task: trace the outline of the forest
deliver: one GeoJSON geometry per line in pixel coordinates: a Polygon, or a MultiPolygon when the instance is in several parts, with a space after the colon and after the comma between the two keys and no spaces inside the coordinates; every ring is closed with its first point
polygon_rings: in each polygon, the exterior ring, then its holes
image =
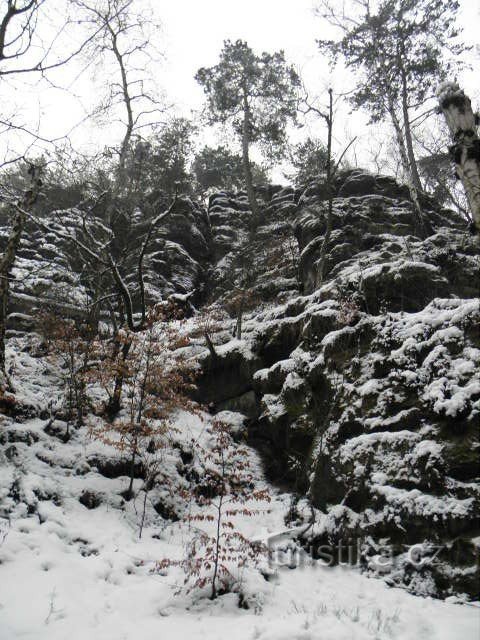
{"type": "Polygon", "coordinates": [[[474,80],[480,53],[474,34],[480,13],[468,0],[310,0],[235,4],[212,0],[157,3],[143,0],[0,0],[0,640],[121,640],[168,638],[291,640],[389,639],[474,640],[480,631],[480,187],[479,89],[474,80]]]}

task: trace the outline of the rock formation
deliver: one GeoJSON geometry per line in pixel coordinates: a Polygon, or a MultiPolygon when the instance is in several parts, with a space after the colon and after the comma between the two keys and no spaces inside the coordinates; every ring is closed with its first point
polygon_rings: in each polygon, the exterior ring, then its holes
{"type": "MultiPolygon", "coordinates": [[[[407,188],[384,176],[353,170],[338,175],[333,206],[333,226],[321,284],[318,277],[318,260],[326,224],[327,192],[321,177],[298,188],[275,186],[256,188],[263,221],[253,232],[246,193],[219,193],[211,196],[206,210],[188,199],[180,199],[169,221],[156,232],[146,258],[148,300],[154,302],[173,293],[190,294],[197,309],[212,302],[228,308],[237,287],[248,288],[253,302],[246,312],[241,341],[232,337],[235,318],[227,319],[213,337],[215,357],[201,344],[198,348],[202,369],[196,396],[213,411],[239,411],[248,417],[249,440],[261,450],[269,478],[308,498],[325,517],[312,529],[311,544],[334,543],[360,537],[366,544],[389,539],[397,555],[385,579],[418,592],[445,595],[451,593],[476,594],[478,579],[479,448],[480,378],[479,238],[469,234],[464,220],[424,195],[421,204],[432,233],[423,240],[415,236],[415,211],[407,188]],[[417,571],[412,571],[406,548],[418,544],[424,561],[421,587],[417,571]],[[428,562],[440,547],[438,562],[428,562]]],[[[69,288],[68,301],[85,294],[80,273],[72,273],[72,255],[39,232],[31,231],[24,240],[12,283],[15,295],[12,321],[32,315],[32,300],[49,298],[54,288],[69,288]]],[[[139,242],[146,225],[139,216],[126,230],[131,242],[139,242]]],[[[75,218],[74,210],[62,214],[64,223],[75,218]]],[[[124,276],[128,282],[130,267],[127,260],[124,276]]]]}

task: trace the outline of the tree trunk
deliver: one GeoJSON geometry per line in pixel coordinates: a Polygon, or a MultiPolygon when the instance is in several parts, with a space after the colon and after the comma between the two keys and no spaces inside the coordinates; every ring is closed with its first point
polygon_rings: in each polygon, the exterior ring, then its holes
{"type": "Polygon", "coordinates": [[[245,290],[242,291],[237,312],[236,326],[235,337],[240,341],[242,334],[242,326],[244,307],[245,294],[245,290]]]}
{"type": "Polygon", "coordinates": [[[127,491],[126,494],[130,500],[133,496],[133,488],[135,471],[136,451],[136,440],[135,442],[134,449],[133,449],[130,462],[130,473],[129,486],[127,491]]]}
{"type": "Polygon", "coordinates": [[[439,102],[454,142],[449,150],[456,167],[456,172],[464,187],[476,230],[480,234],[480,139],[478,135],[476,119],[473,113],[470,99],[456,83],[450,83],[440,86],[438,92],[439,102]]]}
{"type": "Polygon", "coordinates": [[[254,190],[251,166],[249,156],[249,139],[250,117],[250,112],[247,95],[244,92],[243,105],[244,113],[242,131],[242,153],[244,173],[248,198],[251,210],[252,211],[253,227],[257,226],[260,220],[260,213],[254,190]]]}
{"type": "Polygon", "coordinates": [[[328,130],[327,153],[327,159],[326,176],[329,195],[327,217],[325,233],[320,251],[317,281],[319,286],[323,283],[326,254],[331,235],[333,223],[333,182],[332,159],[332,145],[333,123],[333,96],[332,89],[329,89],[329,112],[326,118],[328,130]]]}
{"type": "Polygon", "coordinates": [[[217,578],[220,550],[221,522],[222,524],[222,511],[223,495],[220,495],[219,502],[217,506],[216,540],[215,544],[214,567],[214,571],[212,579],[212,585],[211,600],[215,599],[217,596],[216,582],[217,578]]]}
{"type": "Polygon", "coordinates": [[[131,344],[131,341],[125,341],[120,350],[120,342],[118,336],[115,338],[116,342],[114,353],[114,358],[121,356],[121,365],[115,377],[113,393],[106,407],[106,412],[109,417],[112,418],[120,411],[121,406],[120,402],[124,379],[124,375],[122,369],[122,367],[127,359],[131,344]]]}
{"type": "Polygon", "coordinates": [[[204,330],[204,335],[209,352],[212,359],[212,360],[216,360],[218,358],[218,354],[217,353],[214,345],[207,330],[204,330]]]}
{"type": "Polygon", "coordinates": [[[6,325],[8,311],[9,295],[9,282],[24,228],[27,214],[36,201],[42,184],[40,178],[40,169],[32,164],[29,168],[30,182],[29,189],[26,190],[22,199],[18,202],[16,214],[9,235],[6,248],[4,253],[0,260],[0,392],[5,391],[10,385],[6,369],[5,343],[6,325]]]}
{"type": "Polygon", "coordinates": [[[125,134],[121,146],[116,176],[114,191],[114,197],[117,197],[127,183],[125,172],[126,161],[134,128],[134,119],[132,107],[132,97],[130,94],[130,88],[127,76],[124,57],[118,48],[117,35],[112,28],[109,22],[105,22],[111,37],[112,49],[120,69],[122,98],[127,112],[127,120],[125,134]]]}
{"type": "Polygon", "coordinates": [[[402,83],[402,111],[406,149],[408,158],[409,173],[410,173],[412,183],[418,193],[419,192],[423,191],[413,147],[413,143],[408,106],[408,92],[406,75],[402,65],[401,75],[402,83]]]}
{"type": "Polygon", "coordinates": [[[425,223],[419,199],[418,192],[411,170],[410,163],[408,157],[408,152],[403,135],[401,126],[395,109],[395,105],[391,95],[388,98],[388,111],[391,118],[395,133],[400,154],[403,169],[407,178],[410,195],[412,200],[415,218],[415,222],[416,232],[421,238],[425,238],[427,234],[426,232],[425,223]]]}
{"type": "Polygon", "coordinates": [[[18,212],[15,217],[8,240],[7,246],[0,265],[0,391],[5,390],[9,385],[6,369],[5,339],[9,297],[9,280],[22,234],[25,224],[25,214],[22,212],[18,212]]]}

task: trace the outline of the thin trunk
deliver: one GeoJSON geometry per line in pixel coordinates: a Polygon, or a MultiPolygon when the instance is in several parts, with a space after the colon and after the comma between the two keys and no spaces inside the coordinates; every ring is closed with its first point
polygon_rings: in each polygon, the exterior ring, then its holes
{"type": "Polygon", "coordinates": [[[117,286],[117,289],[122,298],[124,306],[128,328],[132,331],[138,330],[140,328],[135,326],[133,316],[133,305],[129,289],[121,276],[116,263],[110,252],[108,258],[112,275],[117,286]]]}
{"type": "Polygon", "coordinates": [[[115,196],[118,196],[121,189],[126,184],[125,167],[129,147],[134,127],[134,120],[131,102],[130,90],[124,59],[118,48],[117,41],[117,34],[114,32],[109,23],[106,24],[110,32],[112,40],[112,49],[116,59],[120,68],[123,99],[127,114],[127,120],[125,134],[121,145],[115,190],[115,196]]]}
{"type": "Polygon", "coordinates": [[[421,237],[425,238],[427,234],[426,232],[425,223],[419,199],[418,191],[414,182],[408,157],[408,152],[403,134],[401,125],[396,112],[393,99],[390,95],[388,98],[388,111],[392,121],[399,150],[402,164],[408,182],[408,186],[414,209],[416,233],[421,237]]]}
{"type": "Polygon", "coordinates": [[[217,520],[216,543],[215,548],[214,567],[214,571],[212,579],[212,589],[211,600],[215,599],[217,595],[216,585],[216,581],[218,572],[218,568],[220,548],[221,525],[222,513],[223,495],[221,495],[219,501],[217,508],[217,520]]]}
{"type": "Polygon", "coordinates": [[[248,102],[248,98],[245,90],[244,89],[243,104],[243,109],[244,113],[242,131],[242,153],[244,173],[248,198],[251,210],[252,211],[253,227],[257,226],[260,220],[260,210],[255,195],[253,184],[253,180],[249,155],[249,140],[250,118],[250,110],[248,102]]]}
{"type": "Polygon", "coordinates": [[[459,87],[455,82],[439,88],[439,96],[440,107],[444,115],[454,142],[449,150],[456,167],[456,172],[464,187],[476,230],[480,234],[480,140],[477,129],[477,125],[469,97],[459,87]]]}
{"type": "Polygon", "coordinates": [[[401,73],[402,89],[401,93],[402,103],[402,111],[406,148],[411,179],[413,185],[418,192],[423,191],[413,147],[413,143],[408,106],[408,91],[406,74],[402,64],[401,67],[401,73]]]}
{"type": "Polygon", "coordinates": [[[395,101],[392,95],[387,91],[388,111],[391,117],[400,151],[403,168],[408,181],[408,185],[416,219],[416,232],[422,239],[427,236],[426,225],[419,199],[419,194],[422,188],[414,152],[408,107],[408,91],[406,70],[403,62],[406,58],[403,35],[400,26],[403,19],[403,8],[401,4],[399,13],[396,17],[398,25],[397,38],[397,52],[396,59],[398,72],[401,82],[401,89],[400,94],[403,124],[403,132],[395,107],[395,101]]]}
{"type": "Polygon", "coordinates": [[[120,402],[124,379],[123,365],[125,364],[130,349],[131,343],[130,341],[124,342],[121,348],[119,340],[117,335],[114,351],[114,357],[121,356],[121,366],[115,377],[113,393],[106,407],[106,412],[110,417],[114,417],[120,410],[121,406],[120,402]]]}
{"type": "Polygon", "coordinates": [[[326,227],[323,242],[320,251],[318,273],[318,284],[322,285],[324,277],[324,271],[327,248],[330,241],[333,223],[333,178],[332,155],[333,112],[333,93],[331,87],[329,90],[329,112],[326,118],[328,130],[327,151],[327,165],[326,170],[327,185],[329,194],[326,227]]]}
{"type": "Polygon", "coordinates": [[[143,415],[146,391],[147,384],[150,371],[151,355],[151,343],[150,343],[142,381],[140,388],[140,394],[137,413],[136,416],[132,415],[135,421],[134,424],[134,436],[131,462],[130,481],[128,492],[129,496],[132,496],[134,478],[135,462],[138,445],[139,436],[141,432],[141,422],[143,415]]]}
{"type": "Polygon", "coordinates": [[[146,510],[146,504],[148,493],[147,489],[145,487],[144,491],[144,495],[143,508],[141,521],[139,533],[139,539],[141,539],[145,520],[146,510]]]}
{"type": "Polygon", "coordinates": [[[133,494],[134,472],[135,469],[136,451],[137,442],[136,444],[136,439],[135,437],[130,464],[130,477],[129,486],[127,492],[128,497],[131,498],[133,494]]]}
{"type": "Polygon", "coordinates": [[[40,169],[32,164],[29,169],[30,181],[29,187],[25,192],[23,198],[18,202],[17,209],[4,253],[0,260],[0,393],[10,387],[10,384],[6,370],[5,343],[6,325],[8,310],[10,288],[9,283],[10,277],[26,222],[26,213],[29,212],[36,201],[42,184],[40,178],[40,169]]]}
{"type": "Polygon", "coordinates": [[[204,334],[204,335],[208,349],[210,353],[212,360],[216,360],[218,357],[215,347],[210,337],[209,333],[205,329],[204,334]]]}

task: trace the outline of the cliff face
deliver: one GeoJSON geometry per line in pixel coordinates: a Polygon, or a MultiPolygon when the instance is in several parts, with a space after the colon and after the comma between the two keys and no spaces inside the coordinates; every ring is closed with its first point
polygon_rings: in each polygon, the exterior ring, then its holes
{"type": "MultiPolygon", "coordinates": [[[[101,265],[81,252],[72,238],[79,240],[87,248],[92,244],[84,228],[84,217],[78,209],[72,209],[54,211],[40,217],[41,226],[29,222],[24,233],[13,272],[9,325],[10,332],[34,328],[39,310],[63,311],[67,316],[84,316],[95,293],[91,280],[103,270],[101,265]]],[[[210,231],[206,210],[188,198],[178,198],[171,213],[152,235],[143,265],[146,302],[152,304],[173,294],[185,294],[195,290],[198,298],[202,297],[206,271],[210,262],[210,231]]],[[[130,289],[135,307],[138,307],[139,295],[137,262],[140,250],[150,225],[150,221],[138,209],[130,220],[119,215],[112,226],[114,236],[113,251],[122,277],[130,289]]],[[[96,238],[108,240],[103,218],[90,213],[86,218],[89,231],[96,238]]],[[[9,229],[6,218],[0,225],[0,251],[6,242],[9,229]]],[[[161,203],[153,214],[162,213],[161,203]]]]}
{"type": "MultiPolygon", "coordinates": [[[[263,217],[258,229],[252,230],[246,194],[219,193],[211,197],[206,211],[189,200],[180,200],[168,222],[155,234],[146,259],[147,296],[151,302],[175,293],[190,293],[197,308],[211,302],[229,307],[238,292],[248,293],[241,340],[232,336],[235,319],[225,320],[212,337],[217,351],[215,358],[199,344],[203,372],[199,380],[198,398],[213,411],[239,411],[248,417],[250,442],[258,446],[270,478],[311,499],[318,517],[311,530],[313,542],[335,544],[348,539],[361,539],[374,550],[379,541],[389,539],[397,558],[385,572],[392,583],[406,584],[415,593],[426,587],[431,594],[475,593],[478,580],[479,432],[480,399],[479,274],[479,239],[468,234],[461,219],[425,198],[422,203],[431,233],[423,241],[414,235],[414,214],[407,190],[390,178],[352,170],[338,177],[334,202],[333,230],[327,250],[323,281],[319,277],[318,263],[325,230],[327,208],[325,184],[316,180],[298,189],[271,186],[257,189],[263,217]],[[420,588],[418,568],[412,571],[405,545],[418,545],[423,559],[420,588]],[[427,561],[441,548],[435,562],[427,561]]],[[[22,318],[32,313],[18,294],[45,297],[53,280],[82,295],[81,275],[71,275],[72,258],[66,247],[51,246],[39,232],[25,238],[13,285],[22,318]],[[49,272],[41,280],[23,277],[52,265],[64,276],[49,272]]],[[[125,229],[123,235],[138,245],[147,226],[140,218],[125,229]]],[[[123,267],[125,280],[135,289],[134,266],[127,261],[123,267]]],[[[301,520],[300,509],[292,508],[291,520],[301,520]]]]}
{"type": "MultiPolygon", "coordinates": [[[[336,543],[346,539],[389,540],[397,557],[388,579],[419,588],[405,553],[406,545],[420,544],[425,558],[424,574],[430,574],[432,593],[475,592],[478,581],[478,547],[479,466],[480,354],[478,286],[480,271],[478,239],[465,232],[462,220],[425,199],[423,204],[432,233],[423,241],[414,236],[414,211],[404,189],[389,178],[352,172],[339,178],[334,205],[333,230],[327,252],[323,284],[319,281],[318,266],[327,210],[323,185],[313,182],[301,190],[283,189],[263,203],[264,221],[252,239],[244,228],[244,241],[252,243],[257,276],[251,286],[266,303],[248,315],[241,341],[220,345],[216,361],[206,356],[200,394],[219,409],[241,410],[250,416],[250,439],[260,448],[271,477],[309,495],[314,505],[327,514],[315,533],[315,542],[336,543]],[[427,563],[440,544],[439,562],[427,563]],[[294,236],[299,253],[288,250],[294,236]],[[267,284],[272,297],[264,295],[267,284]]],[[[234,233],[238,244],[242,228],[225,203],[214,198],[211,235],[234,233]]]]}

